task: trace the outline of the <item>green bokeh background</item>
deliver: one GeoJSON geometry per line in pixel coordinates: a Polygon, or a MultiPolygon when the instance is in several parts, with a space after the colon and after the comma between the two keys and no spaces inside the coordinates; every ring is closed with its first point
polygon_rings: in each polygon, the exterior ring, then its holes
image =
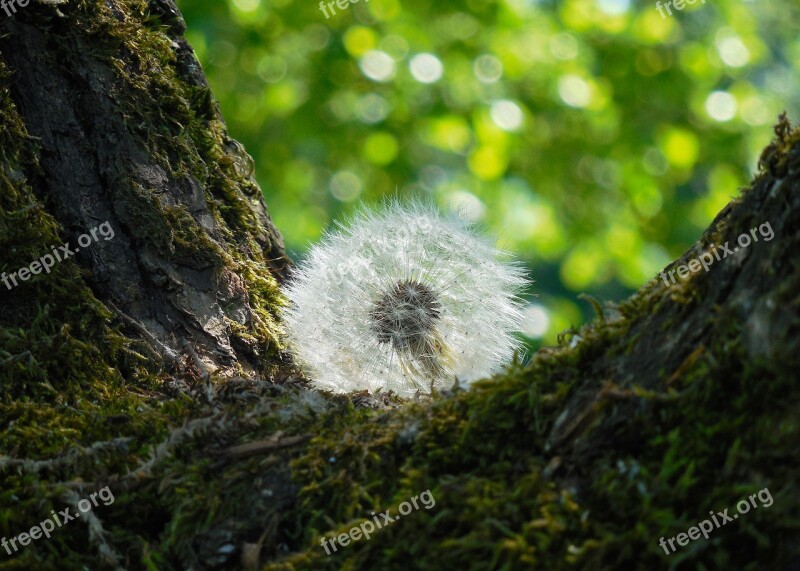
{"type": "Polygon", "coordinates": [[[179,0],[189,27],[187,36],[203,64],[231,132],[253,156],[268,206],[294,258],[300,258],[334,220],[344,219],[361,203],[374,204],[389,196],[431,199],[445,212],[468,217],[498,236],[498,244],[524,260],[536,282],[530,292],[527,327],[532,347],[555,342],[558,332],[585,321],[592,309],[577,297],[582,292],[617,301],[649,280],[697,239],[716,214],[750,179],[778,114],[786,109],[793,120],[800,118],[800,7],[792,0],[699,0],[661,16],[655,1],[601,0],[534,1],[362,0],[326,17],[315,0],[227,0],[220,2],[179,0]]]}

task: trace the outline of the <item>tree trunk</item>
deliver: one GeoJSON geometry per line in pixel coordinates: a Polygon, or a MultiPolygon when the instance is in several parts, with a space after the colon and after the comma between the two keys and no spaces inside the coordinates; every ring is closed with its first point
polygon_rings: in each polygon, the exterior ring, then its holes
{"type": "Polygon", "coordinates": [[[0,537],[18,539],[13,547],[0,546],[0,569],[438,569],[797,568],[800,531],[798,485],[800,330],[800,133],[782,119],[752,187],[720,213],[702,239],[667,271],[737,239],[768,222],[774,233],[672,284],[657,277],[624,304],[598,306],[599,318],[533,359],[465,392],[457,389],[419,402],[404,402],[388,394],[333,396],[310,390],[281,357],[276,315],[288,260],[252,176],[253,162],[227,134],[197,61],[182,36],[184,24],[172,0],[88,2],[28,4],[0,24],[0,240],[3,272],[15,273],[67,241],[74,250],[78,237],[109,221],[114,239],[96,240],[69,259],[0,292],[0,537]],[[82,500],[105,488],[115,496],[52,532],[52,537],[23,544],[18,535],[68,507],[77,514],[82,500]],[[330,552],[320,541],[339,536],[387,511],[396,516],[403,502],[419,502],[427,490],[436,505],[415,505],[398,520],[330,552]],[[670,552],[659,545],[661,536],[670,540],[725,509],[740,518],[670,552]],[[732,508],[756,499],[749,513],[732,508]]]}
{"type": "Polygon", "coordinates": [[[38,146],[37,163],[21,165],[34,193],[62,228],[64,240],[76,248],[77,237],[107,220],[115,232],[114,240],[100,241],[77,255],[78,264],[92,272],[87,282],[98,297],[124,319],[130,332],[148,341],[152,357],[173,365],[189,353],[200,368],[227,376],[266,371],[266,355],[277,346],[276,331],[269,307],[275,300],[276,285],[266,266],[279,278],[287,265],[282,242],[265,209],[260,189],[253,178],[252,159],[227,134],[196,57],[182,36],[185,25],[172,0],[146,3],[32,4],[4,22],[0,50],[11,75],[8,85],[19,117],[38,146]]]}

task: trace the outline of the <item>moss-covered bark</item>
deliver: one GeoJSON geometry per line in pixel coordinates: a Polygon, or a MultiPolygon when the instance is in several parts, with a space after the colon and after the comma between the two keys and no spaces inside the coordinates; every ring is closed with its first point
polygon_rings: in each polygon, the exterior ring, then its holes
{"type": "MultiPolygon", "coordinates": [[[[52,489],[53,483],[93,476],[99,484],[134,468],[173,427],[200,414],[201,402],[213,399],[219,387],[244,399],[254,386],[272,385],[281,370],[275,311],[281,300],[277,284],[286,266],[281,239],[266,213],[250,160],[239,144],[229,138],[196,59],[182,36],[184,24],[172,2],[33,2],[0,21],[0,269],[10,275],[67,242],[75,250],[77,237],[108,221],[116,234],[112,240],[100,239],[71,258],[11,289],[0,283],[0,532],[10,538],[63,503],[62,488],[52,489]]],[[[0,553],[0,568],[96,568],[94,547],[107,552],[99,538],[87,539],[86,528],[76,527],[7,561],[5,550],[0,553]]]]}
{"type": "MultiPolygon", "coordinates": [[[[173,366],[190,344],[205,369],[227,375],[269,372],[266,354],[277,347],[276,328],[269,308],[279,302],[276,281],[262,267],[283,268],[282,242],[266,213],[259,188],[252,179],[252,161],[235,141],[229,139],[195,57],[181,36],[184,25],[172,3],[121,2],[117,3],[77,2],[59,6],[33,4],[5,22],[0,47],[8,73],[6,83],[13,105],[4,115],[26,133],[9,142],[8,152],[27,145],[31,160],[22,164],[17,187],[28,189],[59,225],[60,236],[74,245],[77,236],[107,220],[115,230],[114,240],[98,242],[78,257],[79,264],[92,272],[85,280],[107,305],[115,304],[129,327],[148,340],[156,359],[173,366]]],[[[47,252],[47,242],[27,258],[8,260],[9,272],[47,252]]],[[[10,293],[12,303],[26,295],[25,286],[10,293]]]]}
{"type": "Polygon", "coordinates": [[[758,242],[671,287],[656,278],[628,301],[602,308],[595,322],[564,337],[562,343],[465,392],[457,389],[416,403],[387,395],[328,396],[309,389],[280,358],[276,320],[283,263],[279,237],[266,216],[247,156],[228,137],[198,66],[181,36],[182,21],[170,1],[84,1],[61,5],[33,4],[0,27],[0,244],[2,271],[14,271],[107,219],[118,235],[8,292],[0,285],[0,536],[15,536],[107,485],[116,500],[9,556],[0,547],[0,569],[577,569],[789,569],[800,564],[798,470],[800,282],[800,134],[781,121],[774,142],[764,153],[761,173],[675,266],[768,221],[776,238],[758,242]],[[657,543],[767,487],[774,500],[668,556],[657,543]],[[429,489],[437,502],[327,556],[320,542],[409,499],[429,489]]]}
{"type": "Polygon", "coordinates": [[[683,264],[728,241],[733,251],[739,235],[768,222],[775,238],[759,241],[670,287],[657,277],[624,303],[600,308],[597,321],[564,338],[561,347],[540,351],[527,367],[518,366],[466,393],[440,396],[429,403],[410,404],[389,413],[335,406],[307,430],[318,435],[292,465],[294,482],[301,486],[295,506],[286,515],[285,532],[293,553],[264,569],[668,569],[791,569],[800,563],[800,479],[795,461],[800,447],[800,402],[798,342],[800,291],[800,133],[781,120],[775,141],[763,154],[761,175],[720,214],[696,245],[667,269],[683,264]],[[397,514],[399,504],[429,488],[436,499],[435,509],[415,511],[366,540],[357,541],[328,557],[318,541],[344,532],[386,508],[397,514]],[[731,517],[737,504],[767,487],[774,504],[757,508],[669,555],[659,545],[660,537],[670,539],[729,507],[731,517]]]}

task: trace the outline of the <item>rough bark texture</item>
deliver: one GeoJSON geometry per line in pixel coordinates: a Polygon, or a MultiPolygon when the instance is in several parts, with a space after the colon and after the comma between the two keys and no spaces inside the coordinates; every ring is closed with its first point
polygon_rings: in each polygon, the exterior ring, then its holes
{"type": "Polygon", "coordinates": [[[2,271],[14,271],[106,219],[118,234],[10,291],[0,289],[0,536],[12,538],[106,486],[116,500],[9,554],[0,546],[0,570],[21,569],[716,569],[796,569],[800,564],[800,498],[796,461],[800,446],[800,346],[800,133],[782,119],[752,186],[724,210],[677,266],[768,221],[776,237],[758,242],[669,287],[657,277],[626,302],[599,307],[596,322],[565,335],[561,344],[465,392],[457,388],[413,403],[388,395],[331,396],[311,390],[281,358],[276,317],[281,298],[276,282],[285,268],[280,240],[264,210],[247,155],[228,137],[198,66],[181,36],[183,23],[170,1],[89,0],[66,4],[31,4],[0,24],[0,246],[2,271]],[[339,534],[429,489],[437,505],[415,511],[328,556],[319,540],[339,534]],[[766,488],[774,499],[667,556],[657,542],[680,533],[766,488]]]}
{"type": "Polygon", "coordinates": [[[159,36],[130,24],[136,6],[69,4],[60,8],[32,5],[4,22],[0,50],[11,73],[9,91],[29,136],[34,137],[40,148],[35,176],[25,164],[34,192],[63,229],[64,238],[74,246],[78,236],[107,220],[117,233],[112,241],[101,241],[77,257],[80,265],[92,272],[88,283],[105,304],[118,308],[120,314],[171,366],[190,348],[211,372],[221,369],[228,374],[263,370],[262,354],[270,341],[253,300],[255,287],[242,270],[241,260],[269,263],[273,269],[282,269],[285,260],[281,238],[268,216],[253,176],[252,161],[238,144],[227,137],[196,58],[181,35],[185,26],[171,0],[149,6],[149,24],[163,23],[159,36]]]}

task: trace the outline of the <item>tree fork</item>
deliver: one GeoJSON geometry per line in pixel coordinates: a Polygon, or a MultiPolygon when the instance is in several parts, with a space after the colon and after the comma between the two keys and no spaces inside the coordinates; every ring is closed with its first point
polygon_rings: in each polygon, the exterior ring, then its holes
{"type": "MultiPolygon", "coordinates": [[[[119,554],[132,562],[169,562],[172,568],[239,568],[234,552],[256,564],[285,557],[272,568],[335,569],[344,562],[407,569],[412,555],[431,568],[462,568],[493,559],[511,569],[536,561],[542,568],[663,568],[664,558],[656,531],[674,535],[713,509],[732,506],[747,491],[769,486],[776,504],[746,516],[750,526],[717,531],[713,542],[684,553],[685,562],[713,568],[732,562],[781,569],[797,563],[797,467],[800,265],[800,134],[782,118],[752,186],[723,210],[698,242],[677,263],[683,263],[768,221],[776,234],[671,286],[656,277],[626,302],[610,306],[560,347],[541,350],[527,367],[515,366],[490,381],[425,402],[399,404],[385,395],[322,396],[298,386],[295,397],[263,401],[235,418],[204,412],[171,433],[164,429],[182,419],[153,414],[164,394],[118,408],[105,378],[63,406],[51,392],[61,363],[91,367],[97,355],[88,343],[76,344],[63,361],[39,365],[71,339],[63,330],[42,332],[27,311],[52,301],[46,292],[30,301],[31,283],[4,295],[0,313],[0,392],[23,377],[0,426],[13,445],[3,446],[0,468],[4,489],[21,498],[7,514],[18,532],[45,515],[46,485],[121,482],[116,519],[99,512],[119,554]],[[328,559],[313,535],[344,530],[374,507],[384,509],[430,488],[439,511],[416,512],[366,542],[354,543],[328,559]],[[101,404],[44,433],[35,429],[96,399],[101,404]],[[102,446],[92,446],[99,424],[104,428],[102,446]],[[57,455],[58,446],[83,453],[57,455]],[[142,442],[156,451],[142,454],[142,442]]],[[[26,216],[43,209],[66,241],[108,219],[118,234],[77,258],[96,297],[119,314],[127,334],[144,339],[165,363],[180,357],[225,374],[265,372],[277,361],[275,312],[281,301],[277,283],[288,262],[252,177],[252,163],[238,144],[228,138],[197,61],[181,36],[184,25],[172,1],[31,4],[0,24],[0,165],[0,233],[16,267],[31,260],[13,253],[51,226],[26,216]],[[14,199],[29,187],[37,202],[14,199]]],[[[87,565],[100,560],[54,537],[62,555],[87,565]]],[[[21,556],[38,562],[52,556],[50,548],[32,547],[21,556]]],[[[90,299],[83,298],[77,311],[99,312],[90,299]]],[[[76,523],[60,537],[83,537],[76,523]]]]}

